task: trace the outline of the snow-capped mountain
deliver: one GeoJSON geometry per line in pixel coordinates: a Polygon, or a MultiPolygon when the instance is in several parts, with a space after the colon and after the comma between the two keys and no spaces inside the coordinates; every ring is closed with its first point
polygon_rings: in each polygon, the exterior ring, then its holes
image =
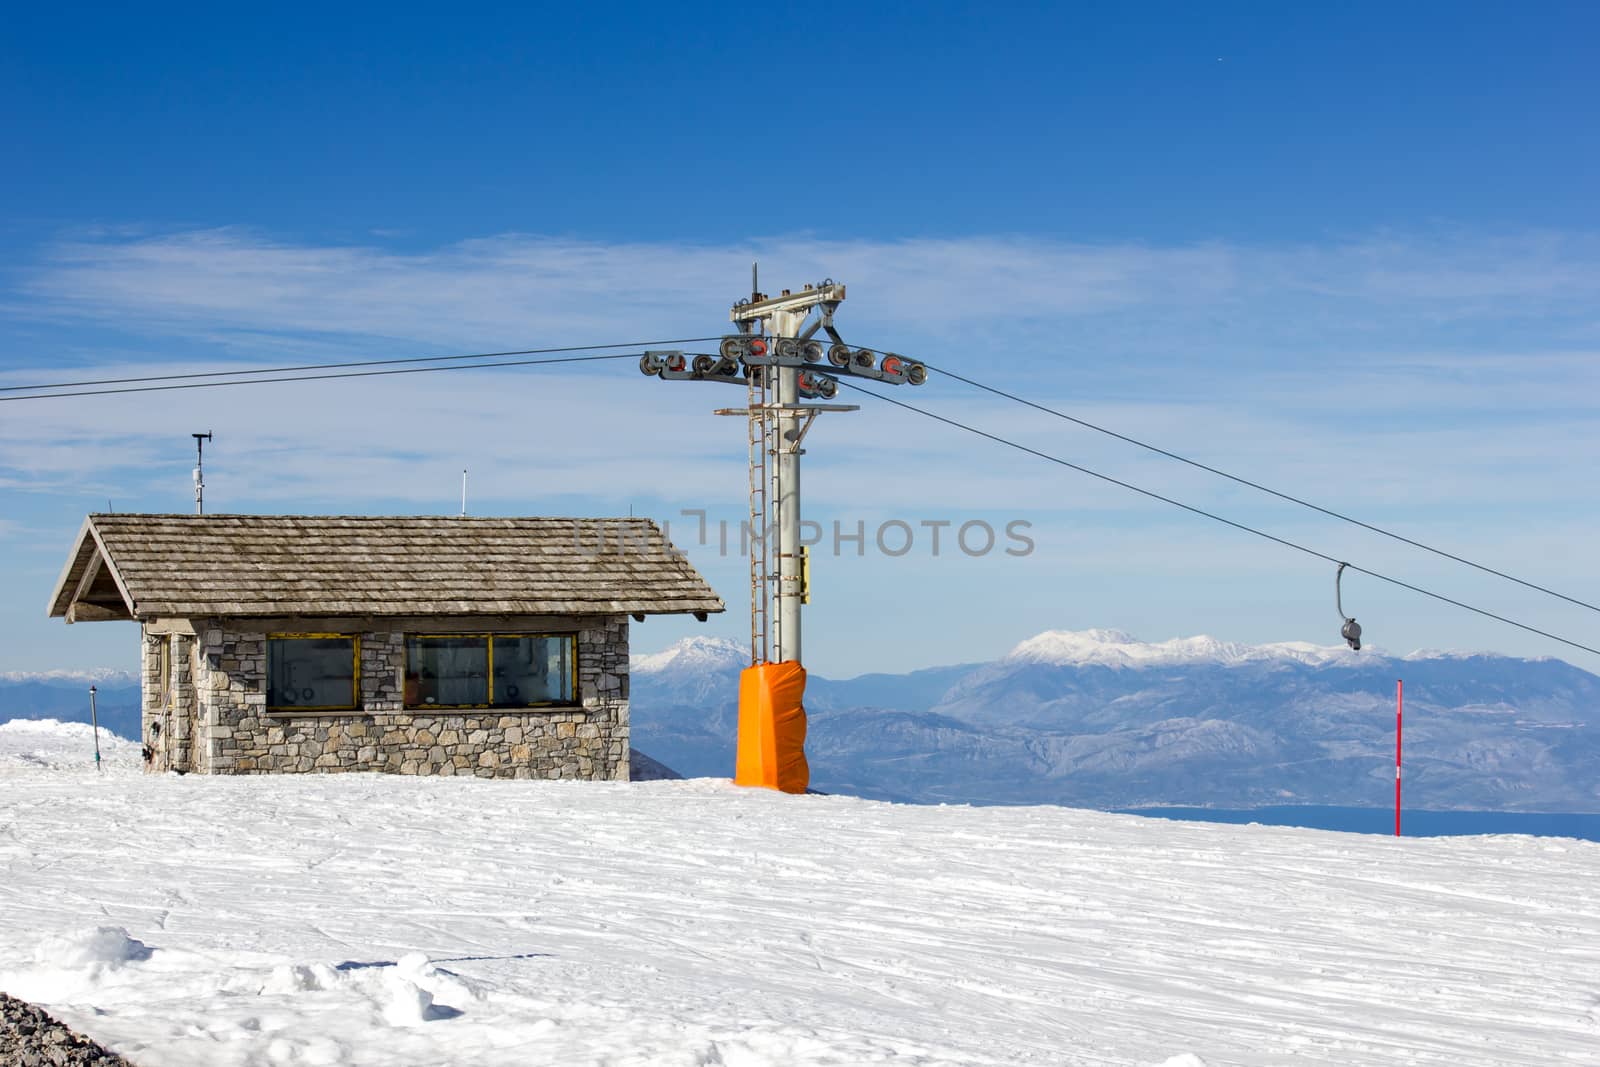
{"type": "Polygon", "coordinates": [[[0,671],[0,683],[18,683],[31,682],[46,685],[66,687],[78,685],[117,686],[138,685],[139,679],[136,672],[117,668],[99,668],[83,670],[0,671]]]}
{"type": "MultiPolygon", "coordinates": [[[[1327,647],[1298,642],[1254,646],[1221,641],[1204,635],[1147,644],[1122,631],[1093,629],[1084,631],[1047,631],[1020,643],[1008,653],[1002,662],[1028,662],[1067,666],[1143,667],[1206,663],[1226,666],[1275,660],[1285,660],[1320,665],[1356,663],[1355,654],[1343,646],[1327,647]]],[[[1373,647],[1370,654],[1382,654],[1373,647]]]]}
{"type": "Polygon", "coordinates": [[[727,638],[703,636],[691,636],[681,640],[658,653],[632,656],[630,662],[630,671],[634,676],[656,674],[671,671],[684,672],[722,672],[730,669],[737,670],[749,664],[748,646],[727,638]]]}
{"type": "MultiPolygon", "coordinates": [[[[1299,643],[1242,645],[1200,636],[1146,644],[1117,630],[1049,631],[1023,641],[998,661],[836,681],[812,674],[807,689],[813,781],[817,788],[891,799],[998,803],[1051,802],[1113,807],[1165,804],[1251,805],[1301,803],[1381,806],[1392,796],[1395,680],[1406,680],[1407,793],[1418,807],[1585,811],[1600,810],[1600,678],[1557,659],[1422,651],[1405,656],[1299,643]]],[[[736,727],[736,674],[745,661],[742,646],[695,639],[651,657],[634,679],[632,721],[635,742],[687,775],[726,775],[731,771],[736,727]]]]}

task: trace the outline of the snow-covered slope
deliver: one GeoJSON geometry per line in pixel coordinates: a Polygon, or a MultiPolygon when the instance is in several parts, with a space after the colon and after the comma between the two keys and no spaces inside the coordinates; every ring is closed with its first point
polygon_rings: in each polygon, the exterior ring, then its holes
{"type": "Polygon", "coordinates": [[[298,1064],[931,1065],[1537,1065],[1593,1063],[1600,1036],[1600,844],[1529,838],[1386,839],[1303,830],[1187,824],[1062,809],[898,806],[837,796],[789,797],[705,780],[640,784],[514,782],[356,775],[214,778],[26,771],[0,763],[0,989],[40,1003],[92,1037],[150,1067],[298,1064]]]}
{"type": "MultiPolygon", "coordinates": [[[[44,719],[0,722],[0,771],[42,771],[95,772],[96,735],[90,724],[44,719]]],[[[141,745],[101,729],[98,734],[98,745],[101,758],[100,771],[105,772],[132,773],[142,770],[141,745]]]]}
{"type": "MultiPolygon", "coordinates": [[[[1186,804],[1238,807],[1285,803],[1380,806],[1392,788],[1394,680],[1407,682],[1410,793],[1421,807],[1567,811],[1600,811],[1600,678],[1558,660],[1437,652],[1395,657],[1380,650],[1287,643],[1250,646],[1197,636],[1147,644],[1116,630],[1049,631],[1024,641],[996,662],[835,681],[812,673],[807,689],[813,781],[818,788],[890,799],[1003,803],[1050,802],[1102,807],[1186,804]]],[[[632,726],[637,742],[687,774],[729,774],[733,763],[738,656],[711,657],[682,646],[659,656],[634,680],[632,726]]]]}

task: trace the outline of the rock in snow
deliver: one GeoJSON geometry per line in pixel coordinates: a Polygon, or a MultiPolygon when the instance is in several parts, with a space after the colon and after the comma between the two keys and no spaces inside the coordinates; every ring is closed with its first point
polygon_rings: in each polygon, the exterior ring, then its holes
{"type": "Polygon", "coordinates": [[[0,993],[0,1063],[13,1067],[130,1067],[125,1060],[71,1030],[34,1005],[0,993]]]}

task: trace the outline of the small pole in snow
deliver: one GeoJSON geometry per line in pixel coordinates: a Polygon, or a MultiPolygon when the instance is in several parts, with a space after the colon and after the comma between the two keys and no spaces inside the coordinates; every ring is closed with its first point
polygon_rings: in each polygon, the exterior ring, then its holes
{"type": "Polygon", "coordinates": [[[1401,745],[1403,721],[1403,680],[1397,679],[1397,708],[1396,753],[1395,802],[1395,837],[1401,836],[1401,766],[1402,750],[1401,745]]]}
{"type": "Polygon", "coordinates": [[[95,765],[98,773],[101,769],[101,755],[98,743],[98,732],[96,698],[97,688],[91,684],[89,691],[91,702],[91,718],[94,741],[95,755],[95,765]]]}

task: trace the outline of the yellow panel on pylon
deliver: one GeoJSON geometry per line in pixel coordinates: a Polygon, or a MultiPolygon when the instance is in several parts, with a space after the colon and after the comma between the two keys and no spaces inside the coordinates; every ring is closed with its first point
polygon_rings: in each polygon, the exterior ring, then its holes
{"type": "Polygon", "coordinates": [[[805,756],[806,719],[802,702],[807,673],[799,663],[790,662],[759,664],[742,671],[740,681],[739,722],[735,784],[765,787],[796,794],[805,793],[809,784],[809,769],[805,756]]]}

